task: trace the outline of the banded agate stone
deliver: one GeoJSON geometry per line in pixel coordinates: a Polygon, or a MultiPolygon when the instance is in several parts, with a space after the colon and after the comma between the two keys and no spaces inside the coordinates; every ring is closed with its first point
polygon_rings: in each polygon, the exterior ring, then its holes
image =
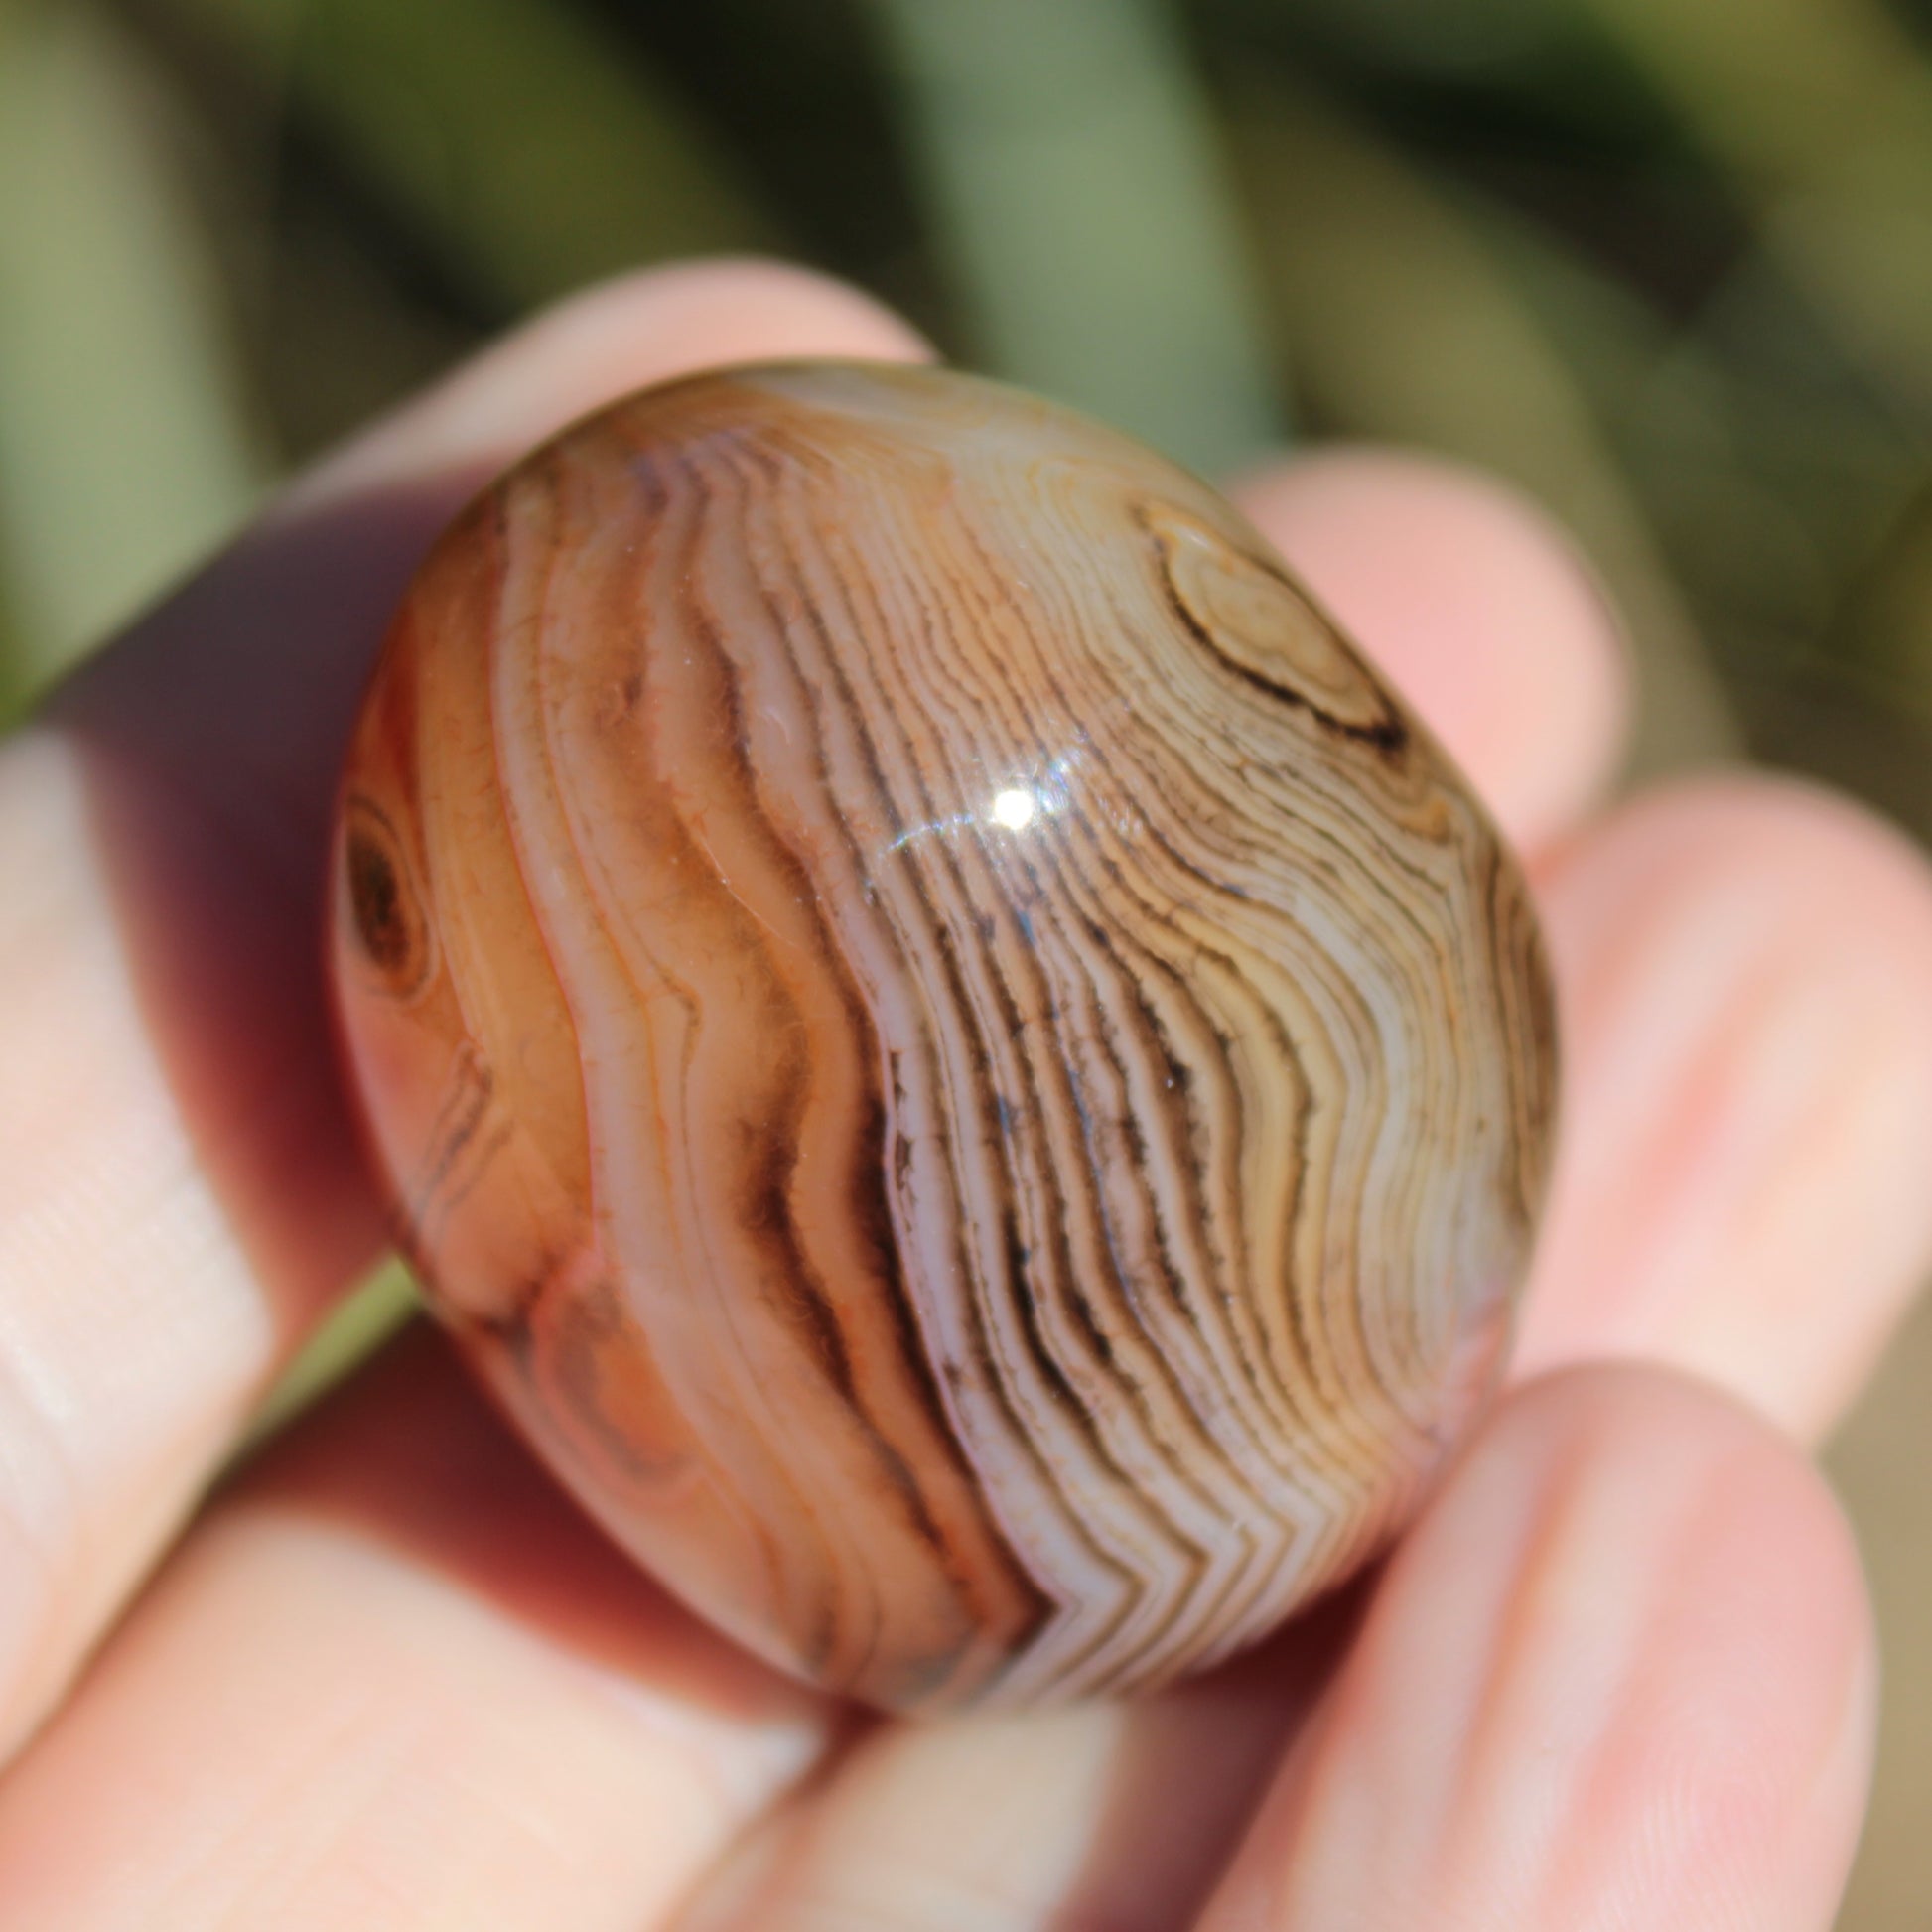
{"type": "Polygon", "coordinates": [[[1377,1550],[1496,1375],[1546,1174],[1554,1092],[1553,1004],[1520,872],[1446,756],[1240,516],[1189,475],[1062,409],[957,374],[846,363],[729,369],[629,397],[535,453],[475,502],[434,549],[396,617],[351,744],[334,865],[334,971],[346,1057],[407,1252],[487,1386],[580,1500],[673,1591],[772,1663],[879,1705],[918,1710],[1117,1692],[1156,1684],[1247,1645],[1377,1550]]]}

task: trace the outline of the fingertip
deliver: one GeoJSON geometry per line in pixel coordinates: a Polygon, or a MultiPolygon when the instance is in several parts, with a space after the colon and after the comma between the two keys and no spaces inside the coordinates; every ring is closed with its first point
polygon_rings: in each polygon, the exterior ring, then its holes
{"type": "Polygon", "coordinates": [[[1211,1927],[1475,1922],[1498,1931],[1617,1922],[1667,1929],[1722,1923],[1825,1923],[1844,1880],[1863,1800],[1871,1740],[1873,1636],[1860,1563],[1842,1512],[1821,1479],[1776,1431],[1705,1385],[1634,1365],[1574,1370],[1516,1392],[1472,1445],[1395,1557],[1320,1719],[1275,1792],[1211,1927]]]}
{"type": "Polygon", "coordinates": [[[303,510],[406,467],[410,470],[493,470],[577,417],[630,391],[706,367],[767,359],[842,358],[898,361],[930,360],[931,346],[902,320],[848,282],[793,264],[751,256],[678,263],[631,271],[576,292],[531,319],[318,468],[290,498],[303,510]]]}
{"type": "MultiPolygon", "coordinates": [[[[1854,1695],[1873,1637],[1862,1562],[1845,1512],[1820,1471],[1765,1417],[1699,1377],[1637,1362],[1599,1362],[1558,1370],[1520,1386],[1489,1416],[1398,1551],[1371,1617],[1368,1638],[1419,1694],[1444,1696],[1461,1730],[1453,1756],[1467,1763],[1485,1741],[1506,1766],[1518,1719],[1581,1749],[1632,1742],[1629,1700],[1654,1696],[1668,1707],[1680,1689],[1710,1703],[1694,1720],[1716,1747],[1755,1756],[1742,1737],[1756,1724],[1781,1722],[1767,1686],[1821,1684],[1825,1702],[1854,1695]],[[1418,1641],[1432,1623],[1442,1643],[1466,1642],[1479,1667],[1443,1677],[1444,1650],[1418,1641]]],[[[1836,1737],[1837,1704],[1813,1729],[1836,1737]]]]}
{"type": "Polygon", "coordinates": [[[1602,589],[1569,537],[1542,507],[1498,481],[1440,459],[1369,448],[1339,448],[1253,473],[1234,486],[1247,514],[1422,713],[1518,844],[1534,848],[1560,836],[1607,784],[1623,744],[1630,704],[1629,666],[1616,621],[1602,589]]]}
{"type": "MultiPolygon", "coordinates": [[[[1828,1924],[1845,1880],[1863,1818],[1875,1739],[1877,1639],[1863,1566],[1845,1510],[1820,1470],[1765,1417],[1696,1376],[1633,1364],[1584,1366],[1542,1378],[1504,1406],[1484,1448],[1499,1461],[1562,1472],[1542,1498],[1503,1619],[1529,1655],[1488,1691],[1491,1772],[1464,1800],[1472,1813],[1489,1806],[1537,1841],[1547,1862],[1540,1902],[1511,1923],[1533,1926],[1595,1923],[1607,1899],[1643,1900],[1638,1922],[1664,1929],[1723,1921],[1726,1899],[1740,1923],[1828,1924]],[[1570,1749],[1568,1822],[1533,1821],[1519,1766],[1537,1744],[1570,1749]]],[[[1472,1482],[1461,1521],[1438,1525],[1437,1563],[1449,1537],[1469,1531],[1483,1501],[1472,1482]]],[[[1429,1585],[1422,1565],[1408,1581],[1420,1606],[1429,1585]]]]}
{"type": "Polygon", "coordinates": [[[1807,784],[1755,774],[1713,777],[1660,789],[1619,809],[1550,864],[1539,883],[1565,1013],[1569,1111],[1518,1357],[1525,1371],[1609,1352],[1665,1359],[1724,1384],[1801,1435],[1821,1431],[1850,1398],[1932,1263],[1932,1195],[1925,1186],[1925,1151],[1932,1147],[1932,868],[1906,838],[1860,806],[1807,784]]]}
{"type": "MultiPolygon", "coordinates": [[[[495,351],[502,363],[562,364],[583,384],[621,389],[687,370],[770,358],[848,358],[898,361],[930,360],[932,347],[905,322],[851,283],[799,265],[768,258],[725,257],[634,270],[581,290],[532,320],[495,351]]],[[[478,372],[486,380],[492,358],[486,355],[478,372]]]]}
{"type": "Polygon", "coordinates": [[[1871,1642],[1872,1626],[1861,1556],[1848,1515],[1824,1474],[1769,1418],[1719,1385],[1683,1370],[1635,1361],[1597,1361],[1554,1370],[1519,1386],[1494,1410],[1428,1508],[1422,1530],[1439,1548],[1416,1553],[1419,1572],[1463,1538],[1479,1541],[1514,1515],[1529,1568],[1560,1565],[1566,1553],[1546,1540],[1552,1529],[1577,1540],[1572,1554],[1598,1555],[1628,1568],[1623,1587],[1579,1591],[1570,1599],[1577,1607],[1637,1597],[1645,1580],[1644,1554],[1680,1550],[1687,1563],[1658,1562],[1647,1571],[1661,1594],[1687,1597],[1690,1612],[1716,1640],[1727,1622],[1723,1606],[1686,1582],[1699,1565],[1713,1569],[1715,1590],[1732,1600],[1798,1602],[1823,1640],[1816,1647],[1852,1658],[1871,1642]],[[1806,1592],[1789,1587],[1795,1575],[1806,1578],[1806,1592]]]}

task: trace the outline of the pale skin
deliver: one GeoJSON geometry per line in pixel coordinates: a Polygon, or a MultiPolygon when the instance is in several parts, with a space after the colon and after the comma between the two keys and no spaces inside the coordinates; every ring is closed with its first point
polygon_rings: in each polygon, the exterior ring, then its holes
{"type": "Polygon", "coordinates": [[[1904,842],[1844,801],[1744,772],[1670,785],[1605,808],[1629,700],[1612,616],[1538,512],[1450,467],[1366,450],[1303,457],[1239,482],[1241,502],[1434,723],[1532,864],[1562,983],[1568,1067],[1563,1154],[1510,1390],[1380,1574],[1243,1664],[1147,1703],[919,1726],[870,1724],[770,1675],[692,1622],[603,1543],[488,1417],[433,1337],[412,1335],[234,1480],[205,1494],[276,1369],[379,1247],[381,1218],[332,1069],[318,980],[321,838],[336,757],[384,615],[430,534],[474,485],[560,423],[617,393],[706,362],[781,354],[921,355],[907,331],[853,293],[794,272],[745,263],[659,272],[595,291],[501,345],[300,481],[247,540],[126,635],[0,753],[0,1924],[51,1932],[461,1928],[461,1932],[1263,1931],[1542,1932],[1828,1927],[1863,1805],[1876,1691],[1871,1632],[1856,1550],[1806,1451],[1855,1397],[1932,1258],[1932,878],[1904,842]]]}

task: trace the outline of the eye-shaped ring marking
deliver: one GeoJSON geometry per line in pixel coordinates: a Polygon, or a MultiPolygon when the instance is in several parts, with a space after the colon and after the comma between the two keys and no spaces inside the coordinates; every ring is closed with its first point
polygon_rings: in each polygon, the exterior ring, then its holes
{"type": "Polygon", "coordinates": [[[1196,638],[1248,683],[1305,712],[1324,729],[1398,759],[1408,748],[1409,734],[1397,708],[1325,617],[1297,586],[1271,568],[1233,548],[1223,536],[1175,505],[1151,499],[1138,506],[1137,516],[1154,543],[1167,596],[1175,615],[1196,638]]]}
{"type": "Polygon", "coordinates": [[[365,979],[392,998],[408,1002],[428,983],[435,959],[432,934],[402,841],[387,815],[367,797],[357,794],[346,802],[343,852],[344,886],[365,979]]]}

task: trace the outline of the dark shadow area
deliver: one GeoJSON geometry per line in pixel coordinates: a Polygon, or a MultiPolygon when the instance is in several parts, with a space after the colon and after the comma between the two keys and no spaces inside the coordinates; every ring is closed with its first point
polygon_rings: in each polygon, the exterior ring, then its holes
{"type": "Polygon", "coordinates": [[[482,477],[441,474],[413,487],[271,516],[52,697],[43,720],[80,748],[99,849],[147,1030],[195,1145],[197,1162],[253,1264],[282,1333],[293,1336],[375,1256],[384,1225],[338,1070],[323,972],[324,873],[338,769],[354,708],[391,609],[429,541],[482,477]]]}

